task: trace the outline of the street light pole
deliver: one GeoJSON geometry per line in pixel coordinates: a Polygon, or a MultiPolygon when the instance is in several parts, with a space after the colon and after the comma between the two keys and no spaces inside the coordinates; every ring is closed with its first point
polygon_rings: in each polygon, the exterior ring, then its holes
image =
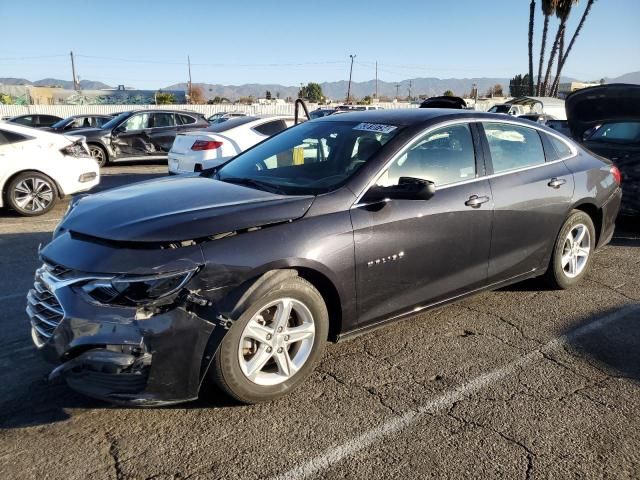
{"type": "Polygon", "coordinates": [[[347,98],[346,103],[348,104],[350,100],[350,90],[351,86],[352,76],[353,63],[356,56],[357,55],[351,55],[350,53],[351,62],[349,78],[348,87],[347,98]]]}

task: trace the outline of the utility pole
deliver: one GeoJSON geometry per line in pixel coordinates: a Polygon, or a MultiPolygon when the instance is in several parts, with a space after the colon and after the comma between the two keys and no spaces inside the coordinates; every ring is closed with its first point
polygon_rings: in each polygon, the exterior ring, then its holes
{"type": "Polygon", "coordinates": [[[353,63],[356,56],[357,55],[351,55],[350,53],[351,62],[349,78],[348,87],[347,98],[346,103],[348,104],[350,100],[350,90],[351,86],[352,76],[353,63]]]}
{"type": "Polygon", "coordinates": [[[73,52],[71,50],[70,54],[72,70],[72,71],[74,90],[78,91],[80,90],[78,81],[76,75],[73,52]]]}
{"type": "Polygon", "coordinates": [[[188,84],[189,100],[190,103],[193,103],[192,96],[192,81],[190,63],[190,58],[188,55],[188,70],[189,80],[188,84]]]}
{"type": "Polygon", "coordinates": [[[411,104],[411,92],[412,82],[410,79],[409,81],[408,93],[409,95],[409,104],[411,104]]]}
{"type": "Polygon", "coordinates": [[[396,89],[396,98],[395,96],[396,100],[397,100],[399,96],[399,90],[400,84],[398,83],[395,85],[396,89]]]}
{"type": "Polygon", "coordinates": [[[375,65],[375,98],[378,99],[378,63],[376,60],[375,65]]]}
{"type": "Polygon", "coordinates": [[[477,96],[478,98],[477,86],[474,82],[472,85],[474,98],[474,111],[477,105],[477,96]]]}

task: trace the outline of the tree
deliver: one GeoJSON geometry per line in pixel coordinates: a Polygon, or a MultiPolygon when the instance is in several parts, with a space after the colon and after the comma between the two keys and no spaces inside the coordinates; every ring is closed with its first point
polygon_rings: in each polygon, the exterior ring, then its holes
{"type": "Polygon", "coordinates": [[[310,82],[305,86],[300,89],[298,94],[298,98],[302,98],[307,100],[313,103],[320,103],[323,101],[324,97],[321,86],[318,83],[310,82]]]}
{"type": "Polygon", "coordinates": [[[9,95],[0,93],[0,104],[13,104],[14,102],[14,98],[9,95]]]}
{"type": "Polygon", "coordinates": [[[363,98],[361,103],[364,104],[371,104],[372,100],[372,97],[368,95],[364,97],[363,98]]]}
{"type": "MultiPolygon", "coordinates": [[[[503,88],[501,84],[495,84],[493,88],[493,94],[496,96],[503,96],[503,88]]],[[[530,91],[532,90],[531,79],[532,78],[528,78],[529,83],[530,91]]]]}
{"type": "Polygon", "coordinates": [[[555,10],[556,0],[542,0],[541,7],[543,13],[544,19],[540,53],[538,69],[538,75],[536,89],[536,94],[540,97],[542,94],[541,90],[542,82],[542,71],[544,60],[549,21],[550,17],[554,14],[555,10]]]}
{"type": "Polygon", "coordinates": [[[171,93],[158,91],[155,95],[155,100],[156,104],[160,105],[175,104],[176,102],[175,96],[171,93]]]}
{"type": "Polygon", "coordinates": [[[519,97],[526,96],[529,89],[529,83],[528,74],[523,75],[517,74],[510,80],[509,87],[510,96],[515,97],[519,97]]]}
{"type": "Polygon", "coordinates": [[[451,90],[450,89],[446,90],[443,94],[443,96],[455,96],[454,92],[451,90]]]}
{"type": "Polygon", "coordinates": [[[579,1],[577,0],[556,0],[555,9],[555,13],[560,22],[550,54],[544,79],[542,86],[543,96],[548,96],[551,92],[551,86],[549,83],[551,71],[563,37],[566,29],[566,23],[569,17],[573,5],[579,1]]]}
{"type": "Polygon", "coordinates": [[[529,27],[528,38],[528,49],[529,71],[529,95],[534,95],[533,88],[533,36],[534,30],[535,8],[535,0],[531,0],[530,5],[529,27]]]}
{"type": "Polygon", "coordinates": [[[267,100],[271,100],[272,99],[272,95],[270,91],[268,89],[265,93],[265,97],[267,100]]]}
{"type": "Polygon", "coordinates": [[[197,85],[196,86],[192,86],[190,96],[190,103],[193,104],[205,104],[206,102],[206,98],[203,91],[202,87],[201,87],[197,85]]]}
{"type": "MultiPolygon", "coordinates": [[[[588,1],[580,21],[572,37],[566,50],[559,56],[557,74],[552,86],[552,94],[553,96],[557,95],[558,88],[562,70],[570,52],[584,24],[586,19],[589,14],[592,7],[596,0],[588,0],[588,1]]],[[[561,41],[564,42],[564,33],[561,41]]]]}

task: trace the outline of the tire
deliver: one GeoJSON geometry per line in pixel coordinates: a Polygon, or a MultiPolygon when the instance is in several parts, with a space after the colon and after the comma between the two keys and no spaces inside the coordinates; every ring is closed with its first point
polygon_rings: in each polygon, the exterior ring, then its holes
{"type": "Polygon", "coordinates": [[[49,177],[43,174],[36,172],[23,172],[14,177],[9,183],[5,191],[6,201],[8,206],[22,216],[36,216],[44,214],[51,210],[58,200],[58,189],[55,182],[49,177]]]}
{"type": "Polygon", "coordinates": [[[99,145],[93,144],[88,145],[91,157],[97,162],[100,167],[105,167],[108,163],[108,155],[105,149],[99,145]]]}
{"type": "Polygon", "coordinates": [[[563,225],[555,242],[551,260],[546,275],[546,280],[553,288],[560,289],[570,288],[578,284],[587,273],[591,265],[593,253],[596,245],[596,236],[593,222],[589,215],[579,210],[573,210],[563,225]]]}
{"type": "Polygon", "coordinates": [[[209,374],[214,383],[226,394],[238,401],[249,404],[273,400],[292,391],[308,377],[321,357],[328,334],[329,323],[327,309],[322,297],[312,284],[296,275],[286,279],[257,299],[240,315],[224,338],[213,360],[209,374]],[[278,318],[278,312],[284,311],[283,306],[291,305],[291,314],[287,316],[287,326],[278,333],[278,318]],[[302,339],[295,342],[290,338],[295,334],[302,339]],[[313,330],[312,338],[308,335],[313,330]]]}

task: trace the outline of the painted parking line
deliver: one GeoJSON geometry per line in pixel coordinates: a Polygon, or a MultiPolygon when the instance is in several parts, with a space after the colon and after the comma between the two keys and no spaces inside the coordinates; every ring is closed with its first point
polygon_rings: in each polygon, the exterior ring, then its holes
{"type": "Polygon", "coordinates": [[[389,420],[341,444],[336,446],[276,477],[271,480],[301,480],[320,473],[348,457],[365,449],[381,439],[396,434],[419,421],[425,415],[439,412],[449,408],[452,404],[465,398],[513,373],[519,368],[534,362],[546,354],[559,349],[572,340],[597,330],[632,313],[640,311],[640,305],[628,305],[615,312],[610,313],[564,335],[557,337],[541,347],[511,362],[504,366],[477,377],[455,389],[444,393],[418,408],[406,412],[400,416],[389,420]]]}

